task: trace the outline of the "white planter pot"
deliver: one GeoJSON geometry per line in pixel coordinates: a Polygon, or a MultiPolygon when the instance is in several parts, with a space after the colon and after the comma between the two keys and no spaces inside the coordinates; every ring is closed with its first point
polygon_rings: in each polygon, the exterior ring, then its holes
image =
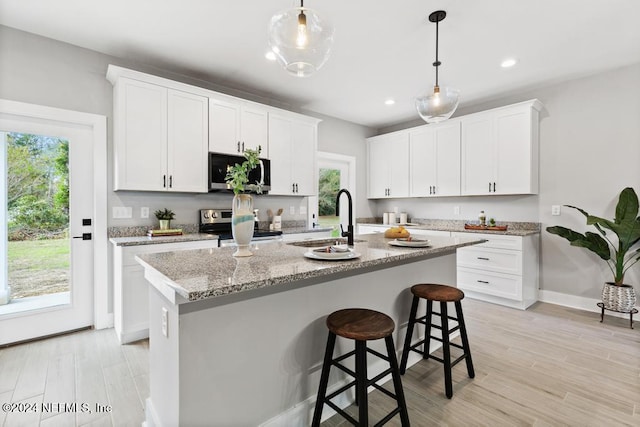
{"type": "Polygon", "coordinates": [[[617,286],[611,282],[606,282],[602,291],[602,301],[605,309],[625,313],[629,313],[634,309],[636,302],[636,296],[634,288],[629,285],[625,285],[617,286]]]}
{"type": "Polygon", "coordinates": [[[253,208],[253,199],[251,195],[245,194],[239,194],[234,196],[232,208],[232,232],[234,240],[237,245],[237,249],[233,256],[238,257],[245,257],[254,255],[248,248],[253,237],[255,222],[253,208]]]}

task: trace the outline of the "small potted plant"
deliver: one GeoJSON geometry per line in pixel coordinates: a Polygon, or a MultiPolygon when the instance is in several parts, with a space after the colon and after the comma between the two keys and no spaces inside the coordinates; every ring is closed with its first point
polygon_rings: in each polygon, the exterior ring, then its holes
{"type": "Polygon", "coordinates": [[[244,153],[245,161],[229,167],[225,179],[228,186],[234,193],[232,208],[232,233],[237,246],[237,251],[232,255],[237,257],[246,256],[252,256],[253,254],[248,248],[253,236],[254,226],[253,199],[250,194],[246,194],[245,191],[254,191],[260,194],[262,191],[262,182],[249,183],[249,172],[258,166],[260,162],[259,157],[261,150],[259,146],[257,150],[247,149],[244,153]]]}
{"type": "Polygon", "coordinates": [[[163,210],[158,210],[154,212],[155,216],[159,221],[159,228],[162,230],[166,230],[170,229],[170,221],[175,218],[174,212],[166,208],[163,210]]]}
{"type": "Polygon", "coordinates": [[[592,232],[587,232],[583,234],[561,226],[553,226],[546,229],[549,233],[555,234],[568,240],[572,246],[585,248],[593,252],[606,262],[613,275],[613,281],[605,283],[602,294],[602,313],[606,309],[630,314],[635,308],[636,296],[633,286],[624,283],[625,272],[640,260],[640,249],[636,247],[640,241],[640,230],[639,203],[638,198],[633,188],[627,187],[620,194],[613,221],[591,215],[579,207],[564,205],[577,210],[585,216],[587,225],[593,225],[602,236],[592,232]],[[607,233],[605,229],[613,232],[617,239],[612,241],[612,235],[607,233]]]}

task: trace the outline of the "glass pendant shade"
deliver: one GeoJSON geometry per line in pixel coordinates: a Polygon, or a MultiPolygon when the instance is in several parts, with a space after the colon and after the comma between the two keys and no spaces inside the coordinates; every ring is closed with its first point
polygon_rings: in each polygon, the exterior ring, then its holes
{"type": "Polygon", "coordinates": [[[444,121],[450,118],[457,108],[459,100],[459,91],[455,89],[447,87],[439,87],[435,86],[433,93],[416,99],[416,108],[421,118],[428,123],[436,123],[444,121]]]}
{"type": "Polygon", "coordinates": [[[301,6],[276,13],[271,19],[269,26],[269,45],[279,63],[290,73],[298,77],[305,77],[312,74],[323,66],[329,57],[334,33],[332,26],[317,15],[315,11],[301,6]]]}

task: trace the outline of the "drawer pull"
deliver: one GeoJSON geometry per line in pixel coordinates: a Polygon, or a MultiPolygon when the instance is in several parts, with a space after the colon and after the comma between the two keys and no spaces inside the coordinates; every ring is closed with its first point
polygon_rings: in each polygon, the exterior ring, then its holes
{"type": "Polygon", "coordinates": [[[477,257],[477,259],[482,260],[487,260],[487,261],[491,259],[484,257],[477,257]]]}
{"type": "Polygon", "coordinates": [[[488,281],[478,280],[477,281],[477,282],[486,284],[490,284],[489,283],[488,281]]]}

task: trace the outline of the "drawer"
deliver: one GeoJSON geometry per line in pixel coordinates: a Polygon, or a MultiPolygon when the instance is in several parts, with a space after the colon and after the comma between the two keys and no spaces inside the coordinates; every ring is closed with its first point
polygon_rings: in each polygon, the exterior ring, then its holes
{"type": "Polygon", "coordinates": [[[522,275],[522,251],[487,248],[482,248],[476,245],[457,249],[457,266],[486,270],[508,274],[522,275]]]}
{"type": "Polygon", "coordinates": [[[522,276],[504,274],[471,269],[460,267],[457,270],[457,287],[463,290],[467,290],[519,301],[522,301],[522,276]]]}
{"type": "Polygon", "coordinates": [[[452,232],[452,237],[469,237],[470,235],[488,240],[487,242],[475,246],[478,247],[518,250],[522,252],[523,245],[522,236],[514,236],[494,234],[474,233],[452,232]]]}

